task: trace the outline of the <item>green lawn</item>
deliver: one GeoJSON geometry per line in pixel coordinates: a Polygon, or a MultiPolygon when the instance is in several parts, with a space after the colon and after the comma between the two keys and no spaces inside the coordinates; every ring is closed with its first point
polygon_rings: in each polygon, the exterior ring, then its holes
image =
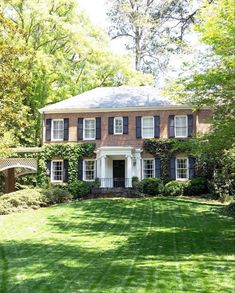
{"type": "Polygon", "coordinates": [[[56,206],[48,208],[0,217],[0,292],[30,292],[63,292],[67,293],[84,292],[157,292],[161,293],[168,292],[204,292],[208,293],[223,292],[234,292],[234,253],[233,220],[219,214],[220,206],[204,204],[196,201],[157,198],[157,199],[111,199],[90,200],[56,206]]]}

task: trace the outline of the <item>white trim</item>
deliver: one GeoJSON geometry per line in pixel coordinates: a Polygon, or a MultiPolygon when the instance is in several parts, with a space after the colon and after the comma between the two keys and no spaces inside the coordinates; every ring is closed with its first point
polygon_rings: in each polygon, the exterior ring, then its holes
{"type": "Polygon", "coordinates": [[[114,127],[113,131],[114,135],[123,135],[123,117],[114,117],[114,121],[113,126],[114,127]],[[115,122],[117,119],[121,119],[122,123],[122,132],[120,133],[118,133],[114,130],[116,130],[115,123],[115,122]]]}
{"type": "MultiPolygon", "coordinates": [[[[102,112],[118,112],[116,111],[123,112],[137,111],[158,110],[174,110],[178,109],[187,110],[191,110],[195,108],[195,106],[188,104],[190,105],[178,105],[158,106],[151,106],[153,107],[145,106],[130,107],[110,108],[83,108],[77,109],[73,108],[53,109],[48,109],[47,111],[46,107],[38,110],[40,111],[38,112],[47,114],[56,113],[81,113],[102,112]]],[[[212,109],[209,107],[202,107],[199,109],[212,109]]]]}
{"type": "Polygon", "coordinates": [[[141,137],[144,139],[154,138],[154,131],[155,125],[154,120],[154,116],[144,116],[142,117],[141,118],[141,137]],[[143,119],[145,119],[146,118],[152,118],[153,124],[153,136],[144,136],[143,133],[143,119]]]}
{"type": "Polygon", "coordinates": [[[82,175],[83,181],[90,182],[94,182],[96,177],[96,159],[86,159],[84,160],[83,161],[83,173],[82,175]],[[87,161],[94,161],[94,179],[92,180],[85,179],[85,162],[89,162],[87,161]]]}
{"type": "MultiPolygon", "coordinates": [[[[57,121],[62,121],[63,123],[63,134],[64,132],[64,119],[52,119],[51,128],[51,141],[63,141],[64,139],[64,137],[61,139],[55,139],[54,136],[54,122],[57,121]]],[[[62,135],[64,136],[64,134],[62,135]]]]}
{"type": "Polygon", "coordinates": [[[50,181],[53,183],[63,182],[64,168],[64,160],[52,160],[51,163],[51,168],[50,181]],[[53,177],[53,162],[62,162],[62,170],[61,168],[62,176],[62,180],[54,180],[53,177]]]}
{"type": "Polygon", "coordinates": [[[153,177],[145,177],[148,178],[155,178],[155,159],[153,158],[142,158],[142,173],[141,171],[142,175],[142,179],[145,179],[144,174],[144,160],[152,160],[153,162],[153,177]]]}
{"type": "Polygon", "coordinates": [[[174,120],[174,132],[175,138],[184,138],[188,137],[188,116],[186,115],[175,115],[174,120]],[[179,117],[186,117],[186,136],[176,136],[176,118],[179,117]]]}
{"type": "Polygon", "coordinates": [[[187,157],[176,157],[175,162],[175,171],[176,175],[175,173],[176,180],[183,181],[187,181],[189,178],[189,158],[187,157]],[[177,160],[180,159],[186,159],[187,165],[187,177],[185,178],[180,178],[178,177],[177,166],[177,160]]]}
{"type": "Polygon", "coordinates": [[[96,118],[84,118],[83,121],[83,140],[96,140],[96,118]],[[94,137],[95,138],[86,138],[85,135],[85,121],[89,121],[87,120],[94,120],[95,121],[95,125],[94,130],[95,128],[94,137]]]}

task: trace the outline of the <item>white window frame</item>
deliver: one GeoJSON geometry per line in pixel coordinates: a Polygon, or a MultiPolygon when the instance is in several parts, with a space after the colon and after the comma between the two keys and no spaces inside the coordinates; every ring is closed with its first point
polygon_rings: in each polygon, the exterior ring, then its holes
{"type": "Polygon", "coordinates": [[[123,133],[123,117],[114,117],[114,135],[122,135],[123,133]],[[116,120],[121,120],[122,122],[122,132],[116,132],[116,120]]]}
{"type": "Polygon", "coordinates": [[[83,181],[90,182],[94,182],[96,177],[96,160],[94,159],[87,159],[83,160],[83,181]],[[90,180],[85,178],[86,172],[85,173],[85,168],[86,162],[87,162],[89,161],[93,161],[94,163],[94,179],[90,180]]]}
{"type": "Polygon", "coordinates": [[[51,163],[51,171],[50,178],[51,182],[55,183],[59,182],[63,182],[64,170],[64,161],[62,160],[52,160],[51,163]],[[61,168],[62,175],[62,179],[60,180],[54,180],[53,177],[53,163],[55,162],[62,162],[62,170],[61,168]]]}
{"type": "Polygon", "coordinates": [[[52,119],[51,132],[51,140],[54,141],[63,141],[64,139],[64,119],[52,119]],[[59,139],[54,138],[54,122],[57,121],[62,121],[63,123],[63,138],[59,139]]]}
{"type": "Polygon", "coordinates": [[[83,140],[96,140],[96,119],[94,118],[84,118],[83,125],[83,140]],[[94,126],[95,125],[94,129],[95,127],[94,131],[95,129],[94,134],[94,138],[86,138],[85,135],[85,121],[89,121],[87,120],[94,120],[95,122],[94,126]]]}
{"type": "Polygon", "coordinates": [[[154,138],[154,126],[155,128],[154,121],[154,117],[152,116],[144,116],[140,119],[142,120],[141,123],[141,131],[142,137],[143,139],[154,138]],[[153,124],[153,135],[151,136],[144,136],[144,130],[143,132],[144,127],[142,126],[144,126],[143,121],[145,118],[152,118],[153,124]]]}
{"type": "Polygon", "coordinates": [[[189,180],[189,161],[188,157],[176,157],[175,164],[176,180],[183,181],[189,180]],[[179,178],[178,175],[177,160],[179,159],[186,159],[187,165],[187,177],[185,178],[179,178]]]}
{"type": "Polygon", "coordinates": [[[142,179],[149,178],[155,178],[155,159],[153,158],[143,158],[142,161],[142,179]],[[153,161],[153,177],[144,177],[144,162],[145,160],[149,160],[153,161]]]}
{"type": "Polygon", "coordinates": [[[174,133],[176,138],[183,138],[188,137],[188,119],[187,115],[176,115],[174,118],[174,133]],[[186,118],[186,134],[187,135],[183,136],[178,135],[177,137],[176,132],[176,118],[179,117],[177,118],[182,117],[186,118]]]}

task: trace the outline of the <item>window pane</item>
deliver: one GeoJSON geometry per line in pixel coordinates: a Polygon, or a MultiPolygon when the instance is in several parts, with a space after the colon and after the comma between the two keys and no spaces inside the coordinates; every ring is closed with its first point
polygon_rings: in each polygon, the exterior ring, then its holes
{"type": "Polygon", "coordinates": [[[61,161],[54,161],[56,162],[52,162],[52,180],[55,181],[63,181],[63,162],[61,161]]]}
{"type": "Polygon", "coordinates": [[[115,134],[122,134],[123,132],[123,122],[122,118],[116,118],[114,119],[115,127],[115,134]]]}
{"type": "Polygon", "coordinates": [[[153,121],[153,117],[144,117],[142,121],[143,121],[143,125],[142,130],[143,128],[143,132],[142,136],[145,137],[154,137],[154,132],[153,121]]]}
{"type": "Polygon", "coordinates": [[[143,160],[143,177],[146,178],[150,177],[154,177],[154,161],[152,160],[143,160]]]}
{"type": "Polygon", "coordinates": [[[63,120],[59,121],[53,121],[53,139],[58,139],[62,140],[64,136],[64,124],[63,120]]]}
{"type": "Polygon", "coordinates": [[[175,134],[177,138],[177,136],[180,137],[186,137],[187,135],[187,116],[177,117],[176,115],[175,120],[175,134]]]}
{"type": "Polygon", "coordinates": [[[88,119],[90,120],[85,119],[84,130],[84,135],[85,137],[83,138],[88,139],[94,139],[95,137],[95,120],[93,119],[88,119]]]}
{"type": "Polygon", "coordinates": [[[95,178],[95,161],[85,161],[84,164],[84,179],[87,180],[94,180],[95,178]]]}
{"type": "Polygon", "coordinates": [[[188,168],[187,159],[185,158],[181,159],[177,159],[177,178],[182,179],[187,179],[188,175],[188,168]]]}

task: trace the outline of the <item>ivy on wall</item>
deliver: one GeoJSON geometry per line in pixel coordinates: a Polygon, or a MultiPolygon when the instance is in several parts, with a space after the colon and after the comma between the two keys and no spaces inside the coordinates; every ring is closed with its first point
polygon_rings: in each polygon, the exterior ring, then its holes
{"type": "Polygon", "coordinates": [[[161,179],[165,182],[167,182],[171,180],[169,173],[169,166],[170,158],[174,156],[178,153],[183,153],[186,155],[190,155],[191,151],[189,146],[186,140],[166,139],[146,139],[143,146],[145,150],[151,154],[156,158],[160,158],[161,164],[161,179]]]}
{"type": "Polygon", "coordinates": [[[69,167],[68,171],[69,175],[69,181],[73,181],[73,180],[77,179],[78,169],[78,160],[85,158],[91,158],[94,156],[95,144],[93,143],[71,144],[68,143],[64,144],[49,144],[43,146],[40,152],[36,153],[18,153],[17,156],[27,158],[36,158],[38,161],[37,184],[40,185],[49,184],[49,178],[47,174],[47,161],[56,158],[67,159],[69,163],[69,167]]]}

